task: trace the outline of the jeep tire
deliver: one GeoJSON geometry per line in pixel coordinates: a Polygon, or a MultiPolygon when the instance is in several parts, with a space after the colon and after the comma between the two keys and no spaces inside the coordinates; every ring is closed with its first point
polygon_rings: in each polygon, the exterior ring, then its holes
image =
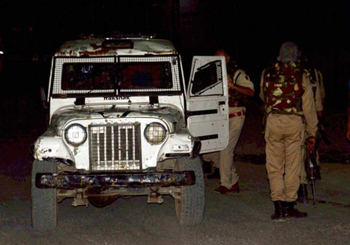
{"type": "Polygon", "coordinates": [[[181,158],[177,160],[176,166],[176,170],[181,171],[194,171],[195,175],[195,184],[191,186],[186,186],[178,187],[176,196],[175,201],[175,206],[176,214],[177,218],[181,225],[189,225],[187,226],[196,225],[202,223],[204,215],[205,203],[205,188],[203,172],[200,159],[199,157],[193,159],[187,158],[181,158]]]}
{"type": "Polygon", "coordinates": [[[57,166],[56,162],[46,161],[39,161],[35,160],[32,167],[31,190],[31,214],[32,226],[34,230],[43,231],[53,230],[57,225],[57,202],[56,189],[52,188],[48,189],[40,189],[36,187],[35,183],[36,173],[57,173],[57,166]]]}

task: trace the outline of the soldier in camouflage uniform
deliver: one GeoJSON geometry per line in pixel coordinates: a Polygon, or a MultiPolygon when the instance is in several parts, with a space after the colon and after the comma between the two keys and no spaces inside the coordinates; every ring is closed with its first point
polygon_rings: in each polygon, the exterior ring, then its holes
{"type": "Polygon", "coordinates": [[[265,117],[266,165],[270,187],[270,195],[275,207],[275,213],[270,217],[274,220],[283,220],[290,217],[301,218],[307,216],[307,213],[298,211],[294,206],[297,199],[297,193],[300,183],[300,175],[302,159],[302,147],[304,144],[304,135],[305,129],[308,133],[310,142],[309,147],[314,149],[316,142],[317,123],[318,122],[313,97],[312,88],[307,73],[297,63],[300,53],[298,46],[293,42],[285,42],[280,49],[280,54],[276,62],[262,72],[260,88],[260,98],[264,101],[265,117]]]}
{"type": "Polygon", "coordinates": [[[229,96],[229,142],[227,147],[219,153],[209,154],[203,156],[204,160],[210,158],[214,163],[215,169],[214,174],[219,172],[221,173],[215,175],[220,177],[220,186],[215,191],[216,193],[223,194],[229,194],[239,192],[239,176],[237,173],[234,163],[234,151],[240,136],[244,123],[246,110],[245,105],[247,101],[247,96],[254,96],[254,85],[250,80],[249,76],[247,76],[244,70],[238,68],[235,62],[231,60],[229,55],[223,48],[216,51],[215,55],[220,56],[225,56],[228,76],[229,96]]]}

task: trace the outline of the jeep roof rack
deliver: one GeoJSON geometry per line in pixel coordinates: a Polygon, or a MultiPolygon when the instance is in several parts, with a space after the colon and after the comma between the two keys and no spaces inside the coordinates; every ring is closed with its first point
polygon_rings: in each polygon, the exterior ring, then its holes
{"type": "Polygon", "coordinates": [[[101,38],[108,40],[133,39],[152,39],[156,38],[156,34],[155,33],[151,34],[133,33],[125,33],[113,32],[110,34],[100,34],[86,33],[82,33],[80,36],[80,38],[84,39],[101,38]]]}
{"type": "Polygon", "coordinates": [[[126,39],[120,40],[122,39],[113,39],[107,38],[102,42],[102,46],[103,48],[116,49],[132,49],[134,45],[133,44],[132,40],[126,39]]]}

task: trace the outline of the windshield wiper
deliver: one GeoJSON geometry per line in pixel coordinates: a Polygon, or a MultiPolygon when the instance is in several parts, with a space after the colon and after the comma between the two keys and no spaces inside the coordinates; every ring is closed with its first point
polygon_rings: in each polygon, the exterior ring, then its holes
{"type": "Polygon", "coordinates": [[[120,81],[119,83],[117,78],[113,79],[116,81],[113,83],[109,83],[112,84],[117,85],[110,88],[94,88],[92,89],[88,92],[86,93],[89,94],[93,92],[93,91],[100,90],[109,90],[113,89],[114,90],[118,90],[118,94],[119,93],[120,87],[120,81]]]}

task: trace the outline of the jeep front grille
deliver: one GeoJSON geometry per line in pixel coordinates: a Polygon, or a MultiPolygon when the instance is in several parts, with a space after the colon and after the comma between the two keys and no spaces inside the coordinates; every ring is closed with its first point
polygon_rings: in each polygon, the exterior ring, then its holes
{"type": "Polygon", "coordinates": [[[96,171],[125,170],[138,170],[142,169],[141,158],[141,147],[140,124],[126,124],[100,125],[92,126],[89,128],[90,150],[90,158],[91,170],[96,171]]]}

